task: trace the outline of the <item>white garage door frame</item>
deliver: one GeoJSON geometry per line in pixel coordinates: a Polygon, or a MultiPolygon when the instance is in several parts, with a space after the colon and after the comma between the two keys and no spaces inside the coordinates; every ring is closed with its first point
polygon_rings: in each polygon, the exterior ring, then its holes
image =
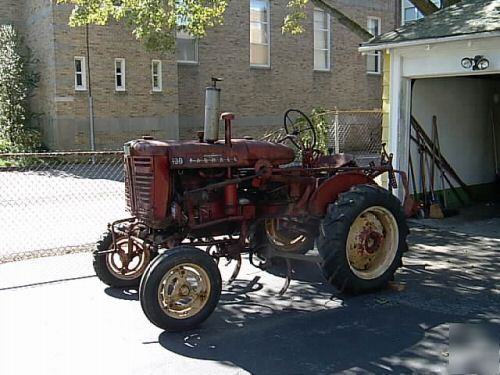
{"type": "MultiPolygon", "coordinates": [[[[407,171],[410,142],[409,132],[410,126],[411,85],[412,79],[427,78],[458,77],[475,75],[500,74],[500,37],[490,37],[479,40],[476,35],[474,39],[453,41],[448,42],[424,44],[388,49],[391,56],[390,65],[390,100],[389,123],[389,150],[396,155],[394,165],[396,169],[407,171]],[[473,71],[464,69],[461,65],[462,58],[475,56],[482,55],[490,61],[490,67],[483,71],[473,71]]],[[[397,192],[398,197],[403,198],[403,191],[401,186],[397,192]]]]}

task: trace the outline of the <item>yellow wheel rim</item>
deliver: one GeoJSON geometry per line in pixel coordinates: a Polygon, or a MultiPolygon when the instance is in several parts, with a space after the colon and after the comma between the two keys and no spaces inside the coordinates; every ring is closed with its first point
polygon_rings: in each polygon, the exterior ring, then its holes
{"type": "Polygon", "coordinates": [[[369,280],[374,279],[382,275],[391,265],[397,253],[399,245],[399,231],[396,219],[392,213],[384,207],[379,206],[375,206],[367,209],[357,216],[350,228],[346,244],[347,258],[352,272],[360,278],[369,280]]]}
{"type": "Polygon", "coordinates": [[[290,252],[294,252],[299,251],[304,243],[308,238],[303,234],[282,228],[283,220],[277,219],[269,219],[265,221],[265,229],[267,237],[272,244],[279,248],[283,251],[290,252]]]}
{"type": "Polygon", "coordinates": [[[125,280],[131,280],[140,277],[150,261],[150,252],[142,246],[142,244],[132,239],[122,237],[117,239],[116,244],[116,251],[112,252],[106,254],[106,265],[111,274],[120,279],[125,280]]]}
{"type": "Polygon", "coordinates": [[[204,308],[208,301],[211,290],[211,283],[207,272],[201,266],[191,263],[183,263],[172,268],[163,276],[158,289],[158,300],[163,311],[169,316],[176,319],[186,319],[197,314],[204,308]]]}

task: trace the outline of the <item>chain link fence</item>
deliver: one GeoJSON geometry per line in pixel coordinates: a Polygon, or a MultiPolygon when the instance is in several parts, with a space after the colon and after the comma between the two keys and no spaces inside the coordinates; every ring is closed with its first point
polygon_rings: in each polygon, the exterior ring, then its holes
{"type": "MultiPolygon", "coordinates": [[[[0,154],[0,227],[3,235],[0,244],[0,264],[15,261],[41,257],[91,251],[100,235],[105,231],[109,222],[126,217],[123,176],[122,152],[58,152],[54,153],[22,154],[0,154]]],[[[330,111],[325,113],[329,126],[329,146],[333,152],[354,153],[358,161],[362,159],[378,158],[380,151],[382,114],[378,111],[330,111]]],[[[285,135],[281,130],[267,135],[265,139],[276,140],[281,138],[285,135]]]]}
{"type": "MultiPolygon", "coordinates": [[[[382,112],[379,110],[333,110],[320,113],[325,117],[328,124],[328,148],[334,153],[346,153],[353,154],[360,163],[364,164],[374,159],[378,159],[381,151],[382,129],[382,112]]],[[[280,129],[267,134],[263,138],[264,140],[275,141],[282,139],[285,135],[285,129],[280,129]]]]}
{"type": "Polygon", "coordinates": [[[0,243],[0,263],[23,260],[32,258],[90,251],[99,237],[106,229],[107,223],[115,219],[126,217],[124,196],[122,152],[102,152],[98,153],[78,152],[60,152],[56,153],[22,154],[0,154],[0,225],[3,234],[0,243]]]}
{"type": "Polygon", "coordinates": [[[382,111],[332,111],[326,113],[329,118],[331,126],[330,131],[330,145],[336,153],[351,153],[356,155],[375,154],[380,154],[382,135],[382,111]]]}

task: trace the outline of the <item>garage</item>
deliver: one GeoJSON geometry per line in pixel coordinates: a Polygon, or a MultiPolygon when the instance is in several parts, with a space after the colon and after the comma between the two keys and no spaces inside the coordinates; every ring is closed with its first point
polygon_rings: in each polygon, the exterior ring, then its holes
{"type": "MultiPolygon", "coordinates": [[[[410,192],[425,202],[439,201],[449,208],[469,206],[472,202],[483,207],[492,207],[498,212],[497,203],[500,199],[499,145],[500,141],[500,14],[497,1],[464,1],[418,21],[406,25],[399,29],[374,38],[359,48],[362,53],[377,51],[383,55],[384,69],[383,112],[383,140],[395,157],[395,167],[408,173],[410,183],[410,192]]],[[[400,185],[397,193],[401,198],[404,192],[400,185]]]]}

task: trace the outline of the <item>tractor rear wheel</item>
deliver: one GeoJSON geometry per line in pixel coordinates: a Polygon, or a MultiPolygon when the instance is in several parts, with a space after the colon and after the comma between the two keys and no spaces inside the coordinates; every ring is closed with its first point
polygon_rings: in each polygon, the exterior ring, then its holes
{"type": "Polygon", "coordinates": [[[93,266],[97,276],[102,282],[112,287],[117,287],[121,288],[130,287],[137,287],[145,270],[154,254],[140,244],[133,241],[129,247],[129,241],[127,237],[121,236],[117,236],[116,240],[118,251],[113,251],[113,240],[111,231],[106,231],[97,243],[96,248],[93,254],[93,266]]]}
{"type": "Polygon", "coordinates": [[[139,290],[140,303],[144,313],[151,323],[167,331],[180,331],[193,329],[207,319],[214,310],[220,298],[222,286],[221,276],[217,265],[206,252],[191,246],[178,246],[165,252],[156,258],[150,265],[143,276],[139,290]]]}
{"type": "Polygon", "coordinates": [[[320,231],[317,241],[318,250],[323,259],[322,267],[324,275],[330,283],[343,292],[357,294],[373,291],[384,287],[392,279],[397,268],[402,265],[402,254],[407,249],[406,238],[409,231],[400,201],[388,191],[375,185],[359,185],[353,187],[348,191],[340,195],[336,202],[329,205],[325,216],[320,226],[320,231]]]}

